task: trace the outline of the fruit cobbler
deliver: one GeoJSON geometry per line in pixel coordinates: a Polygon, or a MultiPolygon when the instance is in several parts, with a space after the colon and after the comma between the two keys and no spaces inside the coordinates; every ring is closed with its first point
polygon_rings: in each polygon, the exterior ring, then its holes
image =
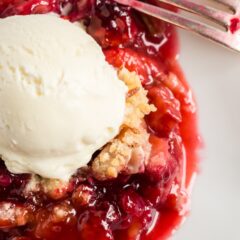
{"type": "MultiPolygon", "coordinates": [[[[197,169],[197,153],[199,142],[196,120],[196,108],[192,93],[178,64],[179,51],[177,34],[173,26],[137,12],[112,0],[0,0],[0,139],[0,220],[0,240],[160,240],[167,239],[179,225],[189,210],[189,197],[191,184],[197,169]]],[[[160,4],[154,0],[148,0],[154,4],[160,4]]]]}

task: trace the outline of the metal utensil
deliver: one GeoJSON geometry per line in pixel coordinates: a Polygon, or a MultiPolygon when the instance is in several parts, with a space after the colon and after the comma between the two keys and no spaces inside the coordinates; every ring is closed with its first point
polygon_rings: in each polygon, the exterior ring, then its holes
{"type": "Polygon", "coordinates": [[[232,12],[232,13],[201,4],[193,0],[158,0],[159,2],[163,2],[199,16],[209,19],[219,25],[224,27],[223,30],[209,24],[204,23],[196,19],[185,16],[180,12],[176,13],[161,7],[142,2],[135,0],[114,0],[117,2],[124,5],[130,6],[136,10],[149,15],[165,21],[185,29],[189,30],[205,37],[227,47],[240,52],[240,0],[214,0],[217,2],[228,7],[232,12]]]}

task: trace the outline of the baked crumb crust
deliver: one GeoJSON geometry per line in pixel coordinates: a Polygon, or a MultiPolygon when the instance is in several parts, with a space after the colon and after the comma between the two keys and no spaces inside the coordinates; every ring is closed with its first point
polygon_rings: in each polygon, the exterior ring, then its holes
{"type": "Polygon", "coordinates": [[[144,171],[144,167],[149,157],[151,149],[151,146],[149,142],[149,135],[147,132],[145,127],[144,116],[157,109],[151,104],[148,103],[147,92],[142,86],[139,78],[135,72],[129,72],[127,69],[123,68],[118,71],[119,80],[120,79],[128,86],[128,92],[126,98],[126,109],[124,121],[120,128],[120,132],[116,138],[115,138],[103,148],[99,154],[94,160],[92,164],[92,172],[95,177],[100,180],[104,180],[118,177],[118,173],[124,172],[132,174],[144,171]]]}

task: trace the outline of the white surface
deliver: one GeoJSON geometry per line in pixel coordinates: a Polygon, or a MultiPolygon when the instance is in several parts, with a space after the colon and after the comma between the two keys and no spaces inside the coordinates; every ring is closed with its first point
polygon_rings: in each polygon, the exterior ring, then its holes
{"type": "Polygon", "coordinates": [[[178,240],[240,240],[240,55],[219,47],[199,37],[183,31],[181,34],[181,62],[187,78],[195,93],[199,105],[200,125],[201,132],[205,142],[205,147],[202,153],[201,173],[197,179],[193,193],[192,202],[192,211],[190,216],[185,223],[177,233],[173,239],[178,240]]]}
{"type": "Polygon", "coordinates": [[[19,173],[36,173],[44,177],[67,179],[80,167],[85,166],[91,159],[93,153],[107,143],[119,133],[119,128],[123,121],[125,112],[125,96],[128,88],[119,80],[116,71],[107,62],[100,46],[80,27],[54,15],[30,15],[28,16],[14,16],[0,20],[0,131],[0,153],[10,172],[19,173]]]}

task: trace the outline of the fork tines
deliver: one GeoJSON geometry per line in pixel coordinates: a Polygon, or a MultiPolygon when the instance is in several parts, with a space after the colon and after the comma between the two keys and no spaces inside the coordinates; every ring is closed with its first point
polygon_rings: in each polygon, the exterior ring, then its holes
{"type": "Polygon", "coordinates": [[[136,10],[149,15],[173,24],[180,27],[194,32],[205,37],[223,45],[236,51],[240,51],[240,30],[240,9],[240,0],[214,0],[230,8],[234,13],[230,13],[226,11],[216,9],[212,7],[197,3],[193,0],[157,0],[163,2],[202,17],[207,18],[224,27],[225,29],[221,30],[213,26],[202,22],[193,18],[187,17],[180,13],[176,13],[161,7],[142,2],[135,0],[115,0],[119,3],[130,6],[136,10]]]}

